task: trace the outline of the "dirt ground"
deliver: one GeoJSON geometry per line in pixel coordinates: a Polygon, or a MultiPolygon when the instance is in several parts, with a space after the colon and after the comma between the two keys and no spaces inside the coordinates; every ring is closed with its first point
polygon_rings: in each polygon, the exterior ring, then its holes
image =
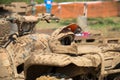
{"type": "MultiPolygon", "coordinates": [[[[100,34],[104,37],[108,37],[113,38],[115,37],[120,38],[120,32],[118,31],[112,31],[108,29],[107,30],[103,30],[99,29],[101,30],[97,29],[99,30],[90,30],[89,33],[92,34],[100,34]]],[[[56,30],[58,28],[52,28],[42,29],[44,28],[40,29],[42,28],[37,28],[37,33],[41,33],[50,35],[50,34],[56,30]]]]}
{"type": "MultiPolygon", "coordinates": [[[[43,22],[42,21],[40,22],[36,25],[36,29],[38,33],[41,33],[50,34],[55,30],[60,27],[66,26],[68,25],[61,25],[58,23],[53,22],[49,23],[43,22]]],[[[89,27],[89,24],[88,27],[89,28],[88,33],[93,34],[97,34],[101,33],[103,36],[108,37],[120,37],[119,33],[120,35],[120,31],[116,29],[115,30],[110,27],[105,27],[98,29],[94,29],[89,27]]],[[[94,23],[94,25],[95,25],[95,24],[94,23]]]]}
{"type": "Polygon", "coordinates": [[[37,29],[37,33],[49,34],[49,35],[56,29],[37,29]]]}

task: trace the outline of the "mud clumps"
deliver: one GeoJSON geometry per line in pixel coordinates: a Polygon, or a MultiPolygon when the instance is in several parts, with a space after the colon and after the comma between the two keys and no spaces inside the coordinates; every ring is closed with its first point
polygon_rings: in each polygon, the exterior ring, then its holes
{"type": "Polygon", "coordinates": [[[61,80],[56,78],[57,77],[52,77],[48,75],[49,76],[42,76],[36,79],[37,80],[61,80]]]}

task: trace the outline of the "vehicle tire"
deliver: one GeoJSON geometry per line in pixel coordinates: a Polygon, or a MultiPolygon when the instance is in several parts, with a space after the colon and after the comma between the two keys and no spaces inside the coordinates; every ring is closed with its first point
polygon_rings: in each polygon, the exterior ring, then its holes
{"type": "Polygon", "coordinates": [[[114,74],[108,75],[107,80],[120,80],[120,73],[116,74],[114,74]]]}
{"type": "MultiPolygon", "coordinates": [[[[111,74],[107,76],[107,80],[120,80],[120,73],[114,73],[116,74],[111,74]]],[[[120,64],[119,64],[113,69],[120,69],[120,64]]]]}
{"type": "Polygon", "coordinates": [[[51,73],[51,74],[41,76],[36,79],[37,80],[72,80],[72,78],[66,78],[66,76],[58,73],[56,74],[51,73]]]}
{"type": "Polygon", "coordinates": [[[115,77],[114,80],[120,80],[120,75],[119,75],[115,77]]]}
{"type": "Polygon", "coordinates": [[[73,80],[98,80],[97,76],[94,76],[90,74],[86,75],[80,75],[73,78],[73,80]]]}

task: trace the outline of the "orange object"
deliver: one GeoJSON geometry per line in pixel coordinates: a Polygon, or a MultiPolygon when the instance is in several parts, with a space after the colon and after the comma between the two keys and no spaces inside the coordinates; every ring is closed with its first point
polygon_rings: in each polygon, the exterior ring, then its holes
{"type": "Polygon", "coordinates": [[[78,25],[76,24],[71,24],[66,28],[70,28],[73,33],[78,27],[78,25]]]}

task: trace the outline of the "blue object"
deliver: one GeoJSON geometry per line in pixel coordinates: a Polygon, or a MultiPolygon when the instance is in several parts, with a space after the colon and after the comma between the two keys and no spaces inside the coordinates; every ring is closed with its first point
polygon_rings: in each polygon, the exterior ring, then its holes
{"type": "Polygon", "coordinates": [[[45,5],[46,7],[46,11],[47,13],[51,13],[52,4],[53,0],[44,0],[45,5]]]}

